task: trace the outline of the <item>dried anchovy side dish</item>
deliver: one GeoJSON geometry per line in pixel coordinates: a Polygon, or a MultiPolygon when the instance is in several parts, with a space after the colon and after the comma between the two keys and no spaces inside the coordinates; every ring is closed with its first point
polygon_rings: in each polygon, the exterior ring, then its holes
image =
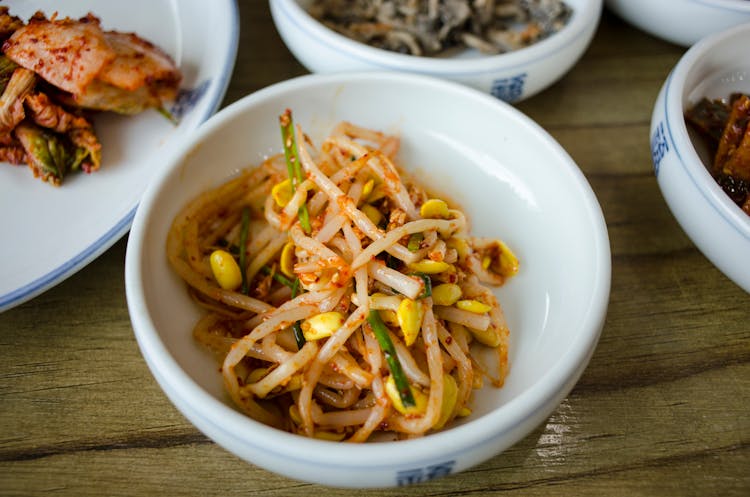
{"type": "Polygon", "coordinates": [[[686,112],[686,121],[705,138],[713,158],[710,172],[724,191],[746,214],[750,215],[750,96],[745,94],[736,93],[731,95],[729,99],[702,99],[686,112]]]}
{"type": "Polygon", "coordinates": [[[489,287],[501,285],[518,271],[518,259],[501,240],[471,237],[465,215],[439,198],[433,198],[396,168],[393,161],[399,147],[399,138],[345,122],[339,123],[318,150],[293,122],[289,110],[279,117],[285,154],[276,155],[226,183],[195,198],[175,217],[167,238],[167,255],[173,269],[187,284],[194,301],[206,311],[194,327],[193,337],[217,356],[227,393],[238,407],[255,420],[289,432],[329,440],[363,442],[373,437],[399,439],[421,436],[469,414],[471,393],[487,380],[497,387],[502,386],[508,369],[508,329],[502,309],[489,287]],[[489,351],[492,361],[476,351],[489,351]]]}
{"type": "Polygon", "coordinates": [[[79,170],[89,173],[98,170],[101,164],[101,146],[91,121],[90,112],[109,111],[129,115],[154,107],[165,114],[164,104],[175,99],[182,76],[172,59],[159,48],[135,34],[103,30],[99,19],[91,13],[80,19],[47,17],[41,11],[34,14],[27,23],[10,14],[8,7],[0,7],[0,41],[2,48],[0,59],[0,160],[14,164],[28,164],[34,176],[57,187],[68,173],[79,170]]]}
{"type": "Polygon", "coordinates": [[[560,0],[315,0],[310,8],[311,15],[332,29],[352,39],[380,48],[396,52],[418,56],[435,56],[455,47],[472,48],[487,54],[497,54],[513,51],[533,44],[557,32],[566,24],[572,13],[572,9],[560,0]]]}

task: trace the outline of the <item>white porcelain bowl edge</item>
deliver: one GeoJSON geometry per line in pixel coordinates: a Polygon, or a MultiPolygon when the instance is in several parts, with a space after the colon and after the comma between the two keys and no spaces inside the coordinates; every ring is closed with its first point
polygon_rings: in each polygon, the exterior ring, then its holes
{"type": "Polygon", "coordinates": [[[750,218],[730,200],[710,175],[705,163],[710,164],[711,158],[705,155],[699,140],[692,141],[683,113],[702,97],[715,98],[726,98],[733,92],[741,91],[750,94],[750,60],[747,49],[750,39],[750,23],[709,36],[689,49],[672,71],[661,89],[655,104],[651,124],[651,147],[655,173],[661,190],[673,214],[690,238],[711,262],[745,291],[750,292],[750,272],[747,265],[750,249],[750,218]]]}
{"type": "Polygon", "coordinates": [[[704,37],[742,23],[750,21],[750,2],[743,0],[605,0],[608,7],[621,17],[638,28],[652,35],[673,43],[689,47],[704,37]]]}
{"type": "Polygon", "coordinates": [[[126,291],[135,334],[146,361],[169,398],[188,419],[223,447],[254,464],[296,479],[337,486],[378,487],[413,483],[465,469],[511,446],[544,420],[569,392],[588,363],[603,326],[609,294],[611,268],[608,236],[600,207],[583,174],[564,151],[545,131],[513,108],[475,90],[433,78],[393,73],[309,75],[263,89],[222,110],[195,134],[195,145],[174,157],[145,194],[131,231],[126,261],[126,291]],[[263,426],[234,409],[225,394],[213,359],[192,340],[190,333],[198,314],[181,281],[167,268],[163,241],[175,213],[188,199],[277,150],[276,116],[287,105],[294,110],[297,122],[306,124],[314,140],[333,123],[343,118],[403,135],[402,154],[407,164],[430,165],[429,184],[438,191],[458,191],[477,233],[501,233],[527,264],[520,274],[497,292],[513,331],[511,337],[511,373],[503,389],[486,389],[476,395],[473,416],[448,430],[411,441],[357,445],[333,443],[296,436],[263,426]],[[473,128],[445,116],[472,116],[473,128]],[[560,188],[569,193],[561,204],[551,200],[560,188]],[[482,210],[513,215],[471,216],[482,210]],[[383,106],[384,99],[397,98],[396,106],[383,106]],[[476,168],[460,168],[461,161],[471,162],[476,168]],[[382,94],[392,89],[398,97],[382,94]],[[426,104],[440,100],[440,106],[426,104]]]}
{"type": "Polygon", "coordinates": [[[311,17],[304,8],[310,0],[270,0],[271,11],[278,30],[290,50],[301,63],[312,72],[328,73],[350,71],[403,71],[443,78],[465,84],[509,102],[517,102],[532,96],[553,84],[572,68],[588,46],[597,28],[603,4],[602,0],[566,0],[574,12],[567,26],[559,32],[527,48],[495,56],[477,56],[453,58],[415,57],[377,49],[349,39],[329,29],[311,17]]]}

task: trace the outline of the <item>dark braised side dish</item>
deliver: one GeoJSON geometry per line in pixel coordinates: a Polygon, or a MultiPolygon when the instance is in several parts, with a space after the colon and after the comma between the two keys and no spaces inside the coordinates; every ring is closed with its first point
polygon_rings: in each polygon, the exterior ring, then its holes
{"type": "Polygon", "coordinates": [[[420,56],[433,56],[455,47],[470,47],[489,54],[504,53],[528,46],[557,32],[566,24],[573,11],[560,0],[315,0],[310,10],[311,14],[330,28],[348,37],[375,47],[406,54],[420,56]]]}
{"type": "Polygon", "coordinates": [[[713,156],[713,162],[709,171],[727,194],[746,214],[750,214],[750,96],[741,93],[731,94],[728,100],[720,99],[712,100],[704,98],[686,112],[686,121],[705,138],[713,156]]]}

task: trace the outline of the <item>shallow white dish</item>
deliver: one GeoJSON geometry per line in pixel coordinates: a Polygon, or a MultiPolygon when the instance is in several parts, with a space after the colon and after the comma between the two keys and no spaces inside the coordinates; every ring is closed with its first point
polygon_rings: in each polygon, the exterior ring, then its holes
{"type": "Polygon", "coordinates": [[[131,319],[142,354],[159,384],[182,413],[217,443],[251,463],[292,478],[334,486],[377,487],[409,484],[463,470],[507,449],[545,420],[572,388],[593,354],[604,321],[610,289],[610,252],[606,226],[597,199],[577,165],[546,132],[514,108],[474,89],[433,78],[399,73],[350,73],[330,75],[310,75],[270,86],[227,107],[205,123],[148,187],[134,220],[126,256],[126,292],[131,319]],[[181,280],[171,271],[165,253],[165,239],[174,216],[190,199],[281,149],[277,115],[291,107],[297,121],[317,144],[342,119],[402,136],[399,160],[431,190],[444,193],[465,210],[475,235],[502,237],[521,259],[521,272],[497,292],[511,329],[509,375],[503,389],[488,388],[475,394],[472,415],[448,430],[415,440],[354,445],[309,439],[264,426],[236,410],[226,394],[214,358],[192,339],[191,331],[200,313],[181,280]]]}
{"type": "Polygon", "coordinates": [[[745,22],[750,22],[750,2],[744,0],[605,0],[606,6],[629,23],[642,30],[661,39],[683,46],[690,46],[705,36],[745,22]]]}
{"type": "Polygon", "coordinates": [[[663,86],[654,107],[651,124],[651,146],[655,172],[662,193],[673,214],[686,233],[707,258],[727,276],[746,291],[750,293],[750,217],[734,204],[716,182],[707,169],[712,160],[699,137],[691,137],[684,118],[685,111],[703,97],[714,99],[727,98],[734,92],[750,93],[750,29],[750,23],[705,38],[688,50],[671,72],[663,86]]]}
{"type": "Polygon", "coordinates": [[[184,75],[183,94],[177,104],[182,117],[179,126],[173,125],[155,111],[148,111],[136,116],[128,117],[105,114],[94,116],[93,122],[102,143],[103,167],[95,174],[71,174],[58,189],[33,178],[27,166],[0,165],[0,230],[3,234],[3,242],[0,246],[0,312],[30,299],[65,279],[102,253],[128,231],[136,207],[149,180],[162,166],[171,149],[217,109],[226,90],[235,59],[239,33],[239,21],[236,3],[230,0],[214,1],[208,10],[204,1],[134,0],[126,2],[98,2],[91,0],[17,0],[3,3],[9,6],[11,14],[26,20],[37,10],[77,18],[91,12],[100,17],[104,28],[135,32],[158,45],[173,57],[184,75]]]}
{"type": "Polygon", "coordinates": [[[287,46],[299,61],[312,72],[373,71],[387,70],[408,72],[433,76],[458,82],[481,90],[509,102],[517,102],[532,96],[553,84],[572,68],[587,48],[597,28],[602,8],[602,0],[565,0],[573,10],[572,17],[564,28],[550,37],[523,49],[499,55],[483,55],[472,49],[446,57],[415,57],[372,47],[345,37],[328,28],[308,14],[305,9],[313,0],[270,0],[271,10],[276,27],[287,46]]]}

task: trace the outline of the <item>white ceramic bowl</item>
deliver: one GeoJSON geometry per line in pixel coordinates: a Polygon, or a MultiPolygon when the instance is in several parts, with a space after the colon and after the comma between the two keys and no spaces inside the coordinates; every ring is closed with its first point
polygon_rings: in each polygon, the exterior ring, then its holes
{"type": "Polygon", "coordinates": [[[508,448],[545,420],[570,391],[592,355],[604,321],[610,286],[610,253],[606,227],[596,198],[576,164],[545,131],[512,107],[478,91],[438,79],[397,73],[355,73],[331,75],[310,75],[271,86],[234,103],[209,120],[186,147],[164,167],[141,201],[129,238],[126,261],[126,290],[131,319],[143,356],[165,393],[190,421],[219,444],[249,462],[296,479],[336,486],[369,487],[405,484],[463,470],[508,448]],[[450,429],[415,440],[357,445],[314,440],[269,428],[238,412],[225,394],[215,360],[192,340],[191,331],[200,313],[179,278],[168,267],[164,244],[171,221],[181,207],[198,194],[231,178],[239,170],[281,150],[277,116],[289,106],[296,120],[317,143],[342,119],[401,135],[400,159],[434,191],[446,192],[466,210],[474,234],[503,238],[521,259],[521,272],[497,292],[511,328],[510,353],[511,370],[504,388],[475,391],[472,415],[450,429]]]}
{"type": "Polygon", "coordinates": [[[605,0],[606,6],[629,23],[642,30],[661,39],[683,46],[690,46],[707,35],[725,30],[730,27],[750,21],[750,1],[744,0],[605,0]]]}
{"type": "Polygon", "coordinates": [[[311,0],[270,0],[271,10],[276,27],[287,46],[297,59],[310,71],[323,73],[357,71],[400,71],[429,75],[462,83],[491,94],[507,102],[517,102],[536,94],[554,83],[570,70],[587,48],[597,27],[602,8],[602,0],[566,0],[574,12],[567,25],[557,33],[531,46],[501,55],[482,55],[472,50],[445,58],[410,56],[372,47],[350,39],[328,28],[308,14],[305,7],[311,4],[311,0]]]}
{"type": "Polygon", "coordinates": [[[707,168],[712,162],[700,137],[690,135],[684,117],[685,110],[704,97],[715,98],[727,98],[731,93],[739,91],[750,94],[750,23],[705,38],[687,51],[669,75],[660,92],[653,111],[651,126],[651,148],[656,176],[663,195],[673,214],[687,234],[708,259],[726,275],[746,291],[750,293],[750,217],[734,204],[714,180],[707,168]]]}

